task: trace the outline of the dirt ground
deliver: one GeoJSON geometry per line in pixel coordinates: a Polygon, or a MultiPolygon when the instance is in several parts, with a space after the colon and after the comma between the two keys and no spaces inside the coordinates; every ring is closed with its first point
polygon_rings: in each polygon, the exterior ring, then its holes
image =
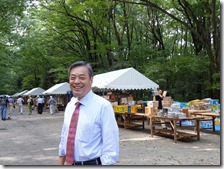
{"type": "MultiPolygon", "coordinates": [[[[118,167],[129,166],[144,166],[146,165],[150,167],[161,166],[207,166],[218,167],[222,166],[221,152],[223,148],[221,142],[220,132],[213,132],[209,129],[205,129],[201,130],[201,136],[199,141],[194,138],[183,140],[179,140],[174,144],[173,138],[155,135],[151,138],[148,122],[145,123],[146,129],[125,129],[121,127],[119,128],[120,136],[120,156],[119,161],[114,165],[118,167]]],[[[58,147],[63,119],[63,112],[60,112],[50,115],[49,111],[44,111],[42,115],[37,114],[37,110],[34,110],[32,115],[28,115],[27,109],[26,107],[23,115],[18,114],[18,108],[15,108],[12,116],[12,119],[4,121],[0,120],[0,165],[8,168],[12,166],[43,166],[41,167],[48,166],[57,165],[57,159],[58,147]]],[[[189,132],[194,132],[190,130],[189,132]]]]}

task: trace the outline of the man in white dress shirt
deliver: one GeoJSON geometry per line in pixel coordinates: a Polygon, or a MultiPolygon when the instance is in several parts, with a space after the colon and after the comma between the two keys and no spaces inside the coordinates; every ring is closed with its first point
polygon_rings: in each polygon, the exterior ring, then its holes
{"type": "Polygon", "coordinates": [[[65,110],[64,119],[58,153],[59,157],[58,161],[59,165],[64,165],[66,157],[66,147],[69,129],[71,118],[75,108],[76,102],[80,102],[81,104],[79,114],[75,139],[74,144],[74,165],[113,165],[118,161],[119,157],[119,131],[115,117],[112,105],[109,101],[93,93],[91,88],[93,80],[93,72],[90,64],[88,64],[82,61],[78,61],[71,65],[68,70],[69,76],[69,84],[74,96],[71,100],[67,105],[65,110]]]}

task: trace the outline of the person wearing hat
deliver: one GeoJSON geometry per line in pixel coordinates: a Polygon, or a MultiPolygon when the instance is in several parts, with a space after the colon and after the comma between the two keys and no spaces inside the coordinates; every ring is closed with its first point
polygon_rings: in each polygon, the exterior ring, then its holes
{"type": "Polygon", "coordinates": [[[48,101],[50,112],[51,116],[52,115],[54,114],[56,101],[55,100],[51,95],[50,98],[48,101]]]}

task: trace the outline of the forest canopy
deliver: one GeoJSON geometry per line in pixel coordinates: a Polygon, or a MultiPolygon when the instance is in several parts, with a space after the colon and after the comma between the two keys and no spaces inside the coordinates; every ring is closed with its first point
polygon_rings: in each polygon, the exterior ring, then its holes
{"type": "Polygon", "coordinates": [[[163,89],[169,91],[169,94],[176,100],[185,101],[210,97],[220,99],[220,26],[220,9],[221,5],[220,1],[214,0],[205,0],[201,1],[191,0],[140,0],[138,1],[130,0],[37,0],[0,0],[0,63],[1,69],[0,94],[12,94],[27,89],[29,90],[36,87],[40,87],[46,90],[57,83],[68,81],[67,70],[70,64],[79,60],[83,60],[91,63],[95,74],[131,67],[137,70],[158,84],[163,89]]]}

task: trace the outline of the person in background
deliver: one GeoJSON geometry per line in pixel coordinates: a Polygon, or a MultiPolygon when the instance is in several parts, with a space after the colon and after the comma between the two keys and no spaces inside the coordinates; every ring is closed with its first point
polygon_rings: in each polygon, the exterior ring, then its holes
{"type": "Polygon", "coordinates": [[[7,110],[8,100],[6,96],[4,95],[1,99],[1,117],[3,121],[5,121],[7,116],[7,110]]]}
{"type": "Polygon", "coordinates": [[[48,101],[50,112],[51,116],[52,115],[54,114],[56,101],[55,100],[51,95],[50,98],[48,101]]]}
{"type": "Polygon", "coordinates": [[[33,104],[33,100],[32,96],[29,96],[27,101],[29,114],[30,116],[32,113],[32,107],[34,103],[33,104]]]}
{"type": "Polygon", "coordinates": [[[44,101],[42,97],[43,96],[38,96],[37,100],[38,110],[38,114],[42,114],[43,112],[44,101]]]}
{"type": "Polygon", "coordinates": [[[8,119],[11,119],[11,116],[14,105],[14,99],[10,96],[8,99],[8,107],[9,111],[8,115],[8,119]]]}
{"type": "Polygon", "coordinates": [[[17,98],[17,103],[19,107],[19,114],[21,114],[22,116],[23,112],[23,107],[24,101],[22,97],[20,95],[18,99],[17,98]]]}
{"type": "Polygon", "coordinates": [[[162,96],[163,91],[161,89],[157,89],[157,91],[153,97],[153,101],[158,101],[158,110],[162,110],[163,106],[162,107],[163,94],[162,96]]]}
{"type": "MultiPolygon", "coordinates": [[[[162,94],[163,94],[163,91],[161,89],[157,89],[157,91],[153,97],[153,101],[158,101],[158,111],[162,111],[163,107],[162,102],[163,98],[164,98],[162,94]]],[[[162,120],[161,121],[162,125],[161,123],[162,128],[166,129],[167,128],[165,123],[164,122],[166,121],[162,120]]]]}
{"type": "Polygon", "coordinates": [[[64,119],[58,153],[59,157],[58,160],[58,164],[61,165],[67,164],[68,165],[114,165],[119,158],[119,132],[112,105],[109,101],[97,95],[93,92],[91,88],[93,80],[93,71],[90,64],[88,64],[82,61],[74,62],[68,69],[69,81],[70,87],[73,93],[73,97],[67,105],[65,111],[64,115],[64,119]],[[68,149],[67,142],[69,140],[70,136],[69,128],[71,119],[76,106],[76,103],[80,103],[78,120],[76,129],[78,130],[72,129],[75,134],[75,140],[70,142],[74,145],[74,149],[68,149]],[[74,155],[70,162],[67,160],[69,152],[74,155]]]}

